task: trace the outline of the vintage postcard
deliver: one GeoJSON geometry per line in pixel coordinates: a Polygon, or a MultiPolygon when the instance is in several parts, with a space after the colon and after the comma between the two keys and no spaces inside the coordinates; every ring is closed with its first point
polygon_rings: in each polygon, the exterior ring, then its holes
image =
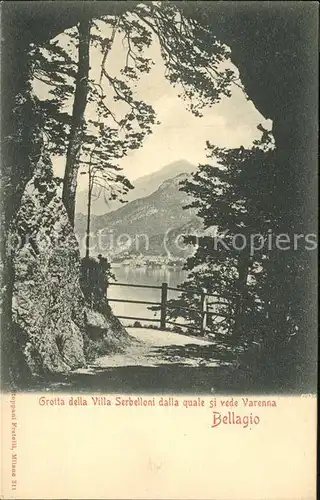
{"type": "Polygon", "coordinates": [[[0,499],[51,499],[312,500],[316,498],[317,376],[317,208],[318,3],[309,1],[244,2],[240,1],[11,1],[1,3],[1,280],[1,457],[0,499]]]}

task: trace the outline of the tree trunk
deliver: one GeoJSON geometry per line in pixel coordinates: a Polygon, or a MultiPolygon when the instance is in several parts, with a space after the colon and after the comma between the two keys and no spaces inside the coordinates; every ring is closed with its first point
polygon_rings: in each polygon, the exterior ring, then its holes
{"type": "Polygon", "coordinates": [[[249,258],[245,258],[239,259],[238,266],[238,271],[239,275],[238,279],[237,288],[238,294],[236,298],[235,311],[235,321],[234,326],[233,339],[236,340],[240,338],[244,332],[243,333],[244,312],[246,292],[247,286],[247,282],[249,271],[249,266],[250,262],[249,258]]]}
{"type": "Polygon", "coordinates": [[[88,88],[89,65],[90,30],[91,20],[85,20],[80,22],[78,27],[79,37],[79,43],[78,54],[79,54],[75,93],[70,134],[67,155],[62,198],[69,217],[70,223],[74,226],[76,192],[78,171],[79,167],[79,157],[83,133],[84,115],[87,102],[88,88]]]}
{"type": "Polygon", "coordinates": [[[88,200],[87,207],[88,208],[87,213],[87,222],[86,235],[86,239],[85,243],[86,249],[85,257],[89,259],[90,235],[90,229],[91,215],[91,211],[92,191],[91,180],[89,176],[88,196],[88,200]]]}

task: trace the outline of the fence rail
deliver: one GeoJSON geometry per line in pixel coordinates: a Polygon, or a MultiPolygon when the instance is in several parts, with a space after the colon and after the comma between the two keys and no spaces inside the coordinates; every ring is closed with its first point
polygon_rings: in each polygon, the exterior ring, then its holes
{"type": "Polygon", "coordinates": [[[108,298],[108,301],[113,302],[131,303],[141,304],[152,305],[156,305],[160,306],[162,304],[159,302],[147,301],[123,299],[116,299],[108,298]]]}
{"type": "Polygon", "coordinates": [[[116,283],[112,283],[112,286],[123,286],[136,288],[153,289],[161,289],[161,286],[147,285],[134,284],[124,283],[114,282],[116,283]]]}
{"type": "Polygon", "coordinates": [[[228,305],[220,301],[218,301],[213,304],[208,304],[208,297],[219,297],[218,294],[210,294],[204,289],[194,290],[196,289],[184,289],[173,287],[169,287],[167,282],[163,282],[161,286],[151,285],[146,285],[127,283],[112,283],[112,286],[119,286],[137,288],[152,289],[161,290],[161,300],[160,302],[126,299],[107,298],[108,302],[152,305],[159,306],[160,314],[160,318],[146,318],[135,316],[116,315],[120,319],[138,320],[142,321],[155,322],[160,322],[160,329],[165,330],[167,324],[175,325],[181,327],[189,328],[195,330],[200,331],[200,335],[204,335],[206,330],[208,317],[216,316],[227,317],[232,317],[229,315],[221,312],[217,313],[212,311],[212,305],[228,305]],[[200,327],[183,324],[171,321],[167,318],[168,296],[168,291],[174,291],[192,293],[200,296],[200,309],[194,309],[190,307],[178,307],[184,310],[194,311],[200,313],[201,325],[200,327]]]}

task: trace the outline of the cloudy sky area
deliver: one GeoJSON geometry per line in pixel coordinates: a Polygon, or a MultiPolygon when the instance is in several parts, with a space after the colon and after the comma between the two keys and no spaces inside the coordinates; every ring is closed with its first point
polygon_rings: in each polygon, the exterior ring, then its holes
{"type": "MultiPolygon", "coordinates": [[[[154,126],[153,134],[147,137],[140,149],[131,152],[119,162],[124,174],[132,181],[137,178],[151,173],[174,161],[185,159],[196,165],[206,160],[205,145],[207,140],[216,145],[225,147],[250,146],[254,138],[261,136],[256,126],[261,122],[266,126],[271,126],[271,122],[265,120],[255,108],[251,101],[248,101],[240,88],[234,85],[231,98],[224,97],[220,102],[212,107],[203,109],[203,118],[196,117],[186,109],[187,104],[178,95],[180,89],[171,85],[164,76],[165,70],[160,51],[159,45],[155,40],[151,47],[145,53],[155,62],[149,74],[143,74],[137,84],[136,95],[149,104],[153,106],[160,124],[154,126]]],[[[115,42],[108,58],[108,71],[116,77],[125,60],[126,51],[119,37],[115,42]]],[[[91,76],[96,75],[100,72],[101,55],[95,51],[91,56],[91,76]]],[[[63,176],[65,162],[65,158],[55,158],[54,165],[57,175],[63,176]]],[[[86,188],[86,176],[79,175],[78,181],[79,191],[86,188]]],[[[46,91],[39,85],[36,90],[41,98],[46,91]]],[[[106,31],[106,37],[111,32],[106,31]]]]}
{"type": "MultiPolygon", "coordinates": [[[[203,110],[203,118],[196,117],[186,109],[187,105],[178,95],[181,89],[173,87],[164,76],[165,70],[158,43],[155,41],[149,50],[148,56],[154,60],[155,64],[152,68],[150,73],[142,76],[137,87],[137,95],[146,102],[153,106],[160,124],[155,126],[153,134],[146,138],[141,148],[131,152],[121,161],[120,165],[130,180],[149,174],[172,162],[182,159],[198,164],[206,160],[205,145],[207,140],[219,146],[232,147],[243,145],[248,146],[252,144],[253,139],[260,136],[257,126],[260,122],[267,123],[251,102],[247,100],[242,90],[234,84],[231,98],[224,98],[217,104],[212,107],[203,110]]],[[[115,59],[121,60],[120,54],[123,50],[121,44],[117,44],[109,61],[110,71],[115,59]]]]}

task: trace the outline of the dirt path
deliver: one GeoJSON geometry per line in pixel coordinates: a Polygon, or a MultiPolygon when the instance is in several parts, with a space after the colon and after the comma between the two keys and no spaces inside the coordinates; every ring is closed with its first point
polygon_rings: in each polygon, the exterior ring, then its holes
{"type": "Polygon", "coordinates": [[[68,391],[93,392],[144,393],[191,393],[213,393],[220,390],[225,393],[234,388],[234,384],[229,381],[230,364],[226,359],[222,360],[218,347],[211,341],[166,331],[141,328],[127,328],[128,332],[135,340],[124,352],[101,357],[86,368],[76,370],[50,387],[55,390],[68,391]]]}
{"type": "Polygon", "coordinates": [[[124,353],[105,356],[97,359],[91,366],[92,370],[97,367],[102,368],[125,366],[157,366],[165,364],[176,363],[185,365],[198,366],[204,364],[207,366],[217,366],[216,360],[210,360],[204,361],[202,354],[203,349],[208,346],[212,346],[212,342],[207,340],[166,331],[156,330],[144,328],[128,328],[127,330],[130,335],[135,338],[138,342],[128,348],[124,353]]]}

